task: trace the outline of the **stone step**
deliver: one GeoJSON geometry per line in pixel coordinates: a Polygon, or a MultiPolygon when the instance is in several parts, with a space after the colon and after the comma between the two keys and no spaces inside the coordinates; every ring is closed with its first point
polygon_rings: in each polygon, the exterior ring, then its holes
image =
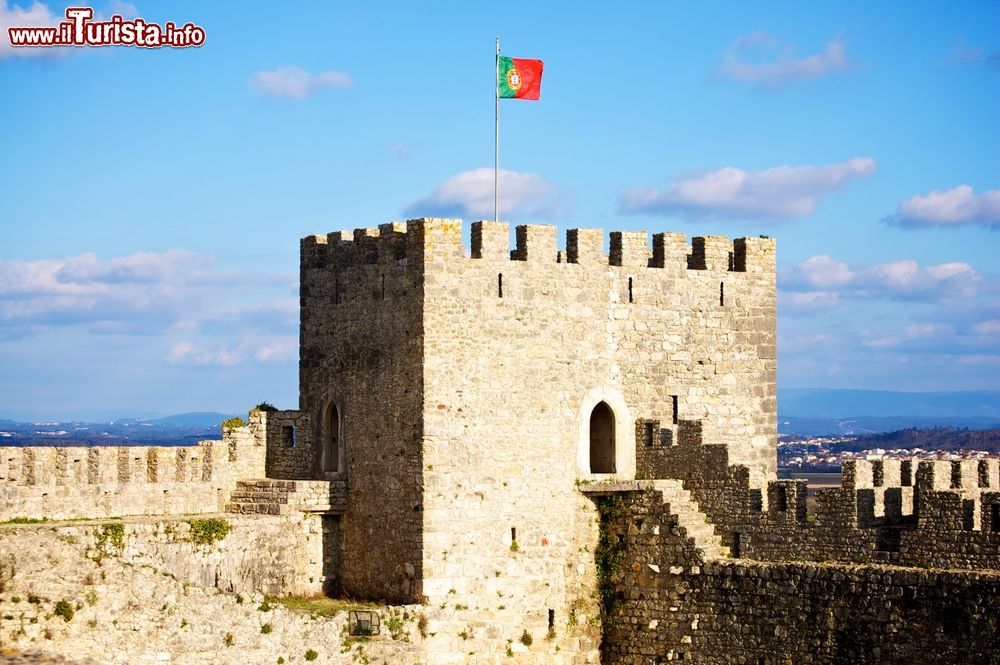
{"type": "Polygon", "coordinates": [[[242,480],[237,482],[237,487],[241,489],[250,490],[272,491],[277,490],[281,491],[294,492],[297,487],[296,481],[282,480],[258,479],[256,480],[242,480]]]}
{"type": "Polygon", "coordinates": [[[226,512],[237,514],[256,514],[279,515],[286,514],[289,509],[287,505],[283,505],[270,503],[241,503],[231,502],[226,505],[226,512]]]}
{"type": "Polygon", "coordinates": [[[270,503],[288,503],[289,493],[285,492],[253,492],[242,490],[236,490],[231,493],[230,497],[230,501],[235,502],[270,503]]]}
{"type": "Polygon", "coordinates": [[[682,527],[706,560],[727,557],[730,553],[729,548],[723,546],[721,541],[714,528],[691,495],[679,480],[658,480],[653,483],[656,490],[662,493],[664,504],[668,504],[671,511],[677,518],[678,526],[682,527]]]}

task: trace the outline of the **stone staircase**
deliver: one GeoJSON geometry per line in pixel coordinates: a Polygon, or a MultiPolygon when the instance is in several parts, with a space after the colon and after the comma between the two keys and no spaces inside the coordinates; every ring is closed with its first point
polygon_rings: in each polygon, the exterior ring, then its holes
{"type": "Polygon", "coordinates": [[[612,494],[617,492],[654,491],[662,494],[664,504],[668,505],[671,513],[677,517],[678,525],[684,529],[688,538],[692,540],[705,561],[731,557],[730,549],[722,544],[721,538],[716,534],[715,529],[692,496],[680,480],[672,479],[649,480],[601,481],[581,485],[580,490],[586,494],[612,494]]]}
{"type": "Polygon", "coordinates": [[[238,481],[226,506],[226,512],[241,514],[284,515],[292,511],[329,512],[342,512],[346,498],[346,485],[342,482],[299,480],[252,479],[238,481]]]}
{"type": "Polygon", "coordinates": [[[668,479],[662,480],[650,481],[656,491],[661,492],[665,504],[669,504],[671,511],[678,519],[678,525],[684,528],[688,537],[692,539],[706,560],[730,557],[730,549],[723,545],[720,537],[715,533],[715,529],[689,492],[679,480],[668,479]]]}

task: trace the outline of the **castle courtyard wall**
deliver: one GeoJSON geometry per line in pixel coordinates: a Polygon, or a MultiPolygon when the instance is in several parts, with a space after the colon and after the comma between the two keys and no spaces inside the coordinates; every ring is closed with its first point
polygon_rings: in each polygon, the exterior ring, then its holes
{"type": "Polygon", "coordinates": [[[604,622],[603,662],[652,664],[675,660],[722,664],[751,663],[940,663],[989,664],[1000,660],[1000,572],[929,570],[888,566],[730,560],[704,561],[659,497],[652,493],[633,493],[604,500],[606,560],[614,562],[606,579],[608,604],[604,622]]]}
{"type": "Polygon", "coordinates": [[[98,518],[131,515],[172,515],[222,512],[238,480],[263,476],[265,460],[264,437],[251,425],[226,430],[223,441],[202,441],[193,446],[72,446],[60,447],[46,446],[0,447],[0,521],[22,517],[54,519],[98,518]]]}

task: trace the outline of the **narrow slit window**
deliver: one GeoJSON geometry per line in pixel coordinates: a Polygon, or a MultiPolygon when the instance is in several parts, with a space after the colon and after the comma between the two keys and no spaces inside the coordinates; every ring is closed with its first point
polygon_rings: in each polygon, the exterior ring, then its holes
{"type": "Polygon", "coordinates": [[[719,302],[720,306],[725,306],[725,301],[724,282],[720,282],[720,287],[719,302]]]}
{"type": "Polygon", "coordinates": [[[502,273],[498,273],[498,297],[503,299],[503,277],[502,273]]]}
{"type": "Polygon", "coordinates": [[[284,447],[289,448],[295,448],[295,426],[282,426],[282,439],[284,447]]]}
{"type": "Polygon", "coordinates": [[[671,396],[672,402],[672,421],[674,425],[678,425],[679,415],[679,401],[677,395],[671,396]]]}
{"type": "Polygon", "coordinates": [[[516,542],[517,539],[516,534],[516,527],[511,527],[510,531],[511,537],[511,541],[512,543],[516,542]]]}
{"type": "Polygon", "coordinates": [[[653,443],[654,423],[650,422],[645,422],[643,429],[643,442],[646,447],[651,447],[653,443]]]}
{"type": "Polygon", "coordinates": [[[324,446],[322,452],[322,471],[327,472],[340,472],[340,463],[341,447],[340,436],[341,416],[335,403],[331,402],[327,407],[324,420],[324,446]]]}
{"type": "Polygon", "coordinates": [[[628,281],[628,303],[634,303],[633,294],[633,278],[629,276],[628,281]]]}
{"type": "Polygon", "coordinates": [[[385,274],[381,275],[381,299],[384,300],[386,291],[385,290],[385,274]]]}
{"type": "Polygon", "coordinates": [[[550,629],[554,628],[555,622],[555,610],[551,609],[548,609],[548,628],[550,629]]]}

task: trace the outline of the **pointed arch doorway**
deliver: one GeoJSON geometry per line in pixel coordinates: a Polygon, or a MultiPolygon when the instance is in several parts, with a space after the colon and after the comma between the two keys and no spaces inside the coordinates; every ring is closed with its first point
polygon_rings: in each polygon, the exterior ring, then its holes
{"type": "Polygon", "coordinates": [[[604,474],[616,472],[615,432],[616,428],[614,412],[606,402],[600,401],[591,411],[589,423],[590,453],[590,472],[604,474]]]}

